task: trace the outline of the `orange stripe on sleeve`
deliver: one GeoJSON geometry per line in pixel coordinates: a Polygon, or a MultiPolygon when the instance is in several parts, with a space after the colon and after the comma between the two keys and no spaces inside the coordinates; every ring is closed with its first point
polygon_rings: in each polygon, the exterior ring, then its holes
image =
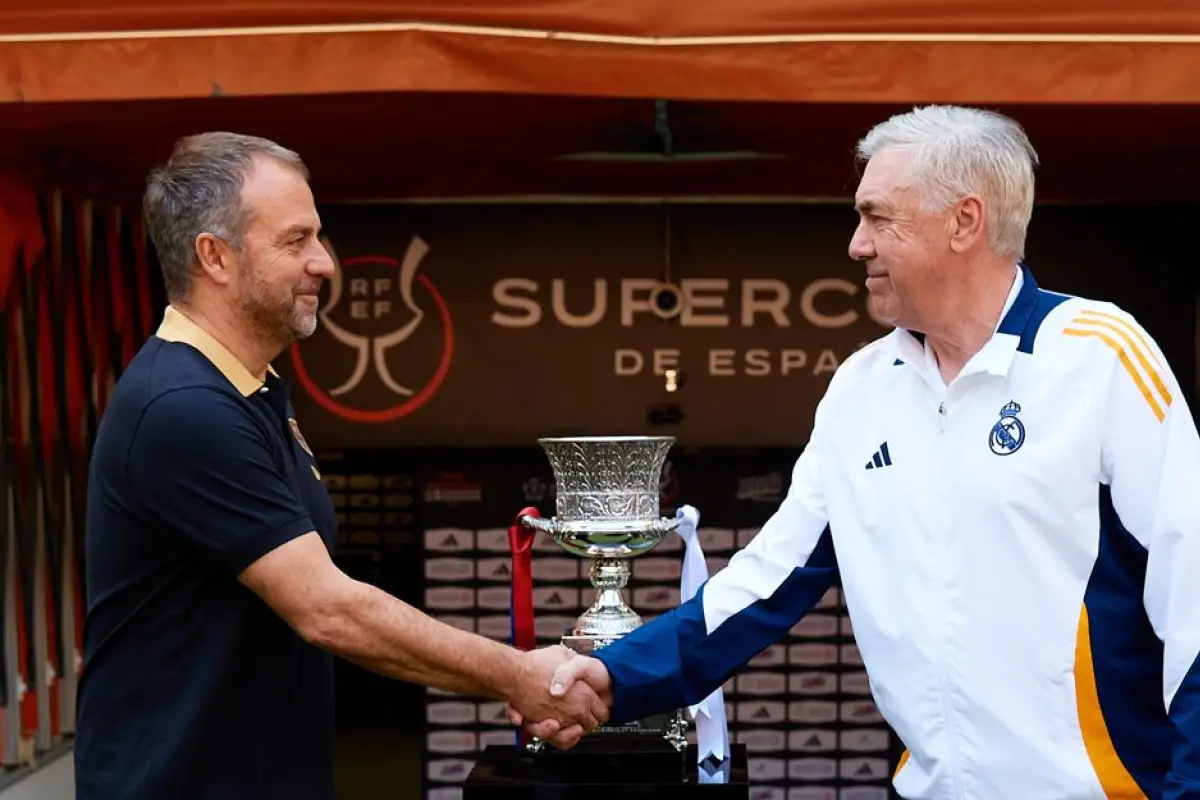
{"type": "Polygon", "coordinates": [[[1137,326],[1122,318],[1113,314],[1085,309],[1079,313],[1083,317],[1097,317],[1109,320],[1119,324],[1135,336],[1146,350],[1161,368],[1161,363],[1155,354],[1154,349],[1144,335],[1137,326]]]}
{"type": "Polygon", "coordinates": [[[1098,330],[1071,328],[1067,328],[1063,332],[1068,335],[1084,337],[1094,337],[1101,340],[1116,352],[1121,363],[1125,368],[1158,420],[1162,422],[1165,418],[1165,413],[1141,376],[1122,345],[1106,334],[1098,330]]]}
{"type": "Polygon", "coordinates": [[[1145,373],[1147,374],[1168,408],[1173,400],[1171,392],[1161,379],[1158,371],[1147,359],[1143,352],[1143,347],[1158,365],[1158,360],[1142,335],[1133,327],[1115,317],[1097,312],[1085,312],[1081,316],[1074,319],[1073,323],[1079,324],[1100,326],[1111,330],[1120,336],[1134,354],[1145,373]],[[1088,313],[1116,320],[1116,324],[1102,320],[1086,318],[1088,313]],[[1139,340],[1143,346],[1139,347],[1131,338],[1131,334],[1139,340]]]}

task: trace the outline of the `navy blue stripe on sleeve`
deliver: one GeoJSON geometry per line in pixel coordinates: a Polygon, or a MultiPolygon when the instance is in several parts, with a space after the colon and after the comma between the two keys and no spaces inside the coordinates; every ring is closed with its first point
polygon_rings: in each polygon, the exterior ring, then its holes
{"type": "MultiPolygon", "coordinates": [[[[712,631],[707,630],[704,607],[706,594],[716,584],[721,573],[706,582],[692,599],[593,654],[608,668],[613,688],[613,705],[609,722],[614,725],[697,703],[723,684],[732,674],[768,646],[778,641],[819,602],[838,577],[831,537],[827,528],[805,566],[794,568],[773,592],[725,619],[712,631]]],[[[725,570],[737,569],[733,562],[725,570]]]]}

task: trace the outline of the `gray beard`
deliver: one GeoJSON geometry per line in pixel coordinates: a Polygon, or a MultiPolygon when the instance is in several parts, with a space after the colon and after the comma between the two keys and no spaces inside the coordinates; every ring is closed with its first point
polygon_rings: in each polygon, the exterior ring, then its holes
{"type": "Polygon", "coordinates": [[[242,284],[249,289],[249,295],[243,298],[240,304],[244,315],[256,337],[284,349],[297,341],[309,337],[315,332],[318,322],[316,313],[298,313],[294,295],[288,303],[270,304],[263,299],[267,294],[264,287],[244,265],[241,270],[242,284]]]}

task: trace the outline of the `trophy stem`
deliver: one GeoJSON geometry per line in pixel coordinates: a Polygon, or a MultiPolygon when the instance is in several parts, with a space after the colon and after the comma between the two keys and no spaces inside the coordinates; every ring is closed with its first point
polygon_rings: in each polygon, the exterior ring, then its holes
{"type": "Polygon", "coordinates": [[[596,558],[591,561],[589,575],[592,585],[597,591],[595,601],[577,620],[571,635],[602,640],[611,640],[630,633],[642,624],[641,617],[624,601],[623,592],[630,575],[630,568],[628,559],[596,558]]]}

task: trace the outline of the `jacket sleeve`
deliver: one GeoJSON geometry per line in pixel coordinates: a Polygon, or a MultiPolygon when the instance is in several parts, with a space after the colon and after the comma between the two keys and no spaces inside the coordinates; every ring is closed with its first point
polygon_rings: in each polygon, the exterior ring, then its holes
{"type": "MultiPolygon", "coordinates": [[[[1102,449],[1101,517],[1102,535],[1099,565],[1089,588],[1098,615],[1119,605],[1111,593],[1101,596],[1098,587],[1104,571],[1129,574],[1131,591],[1141,590],[1141,602],[1149,628],[1138,643],[1131,641],[1140,626],[1119,623],[1102,632],[1092,623],[1091,647],[1110,649],[1112,665],[1129,664],[1161,653],[1161,663],[1148,664],[1144,683],[1128,671],[1115,689],[1127,694],[1161,688],[1161,701],[1171,724],[1171,736],[1156,744],[1169,752],[1171,765],[1163,787],[1162,800],[1200,799],[1200,613],[1200,438],[1192,415],[1171,368],[1154,341],[1133,318],[1115,308],[1110,315],[1093,315],[1090,329],[1114,352],[1102,449]],[[1122,560],[1127,566],[1119,571],[1111,565],[1122,560]]],[[[1094,673],[1100,689],[1101,667],[1097,660],[1094,673]]],[[[1125,735],[1147,736],[1145,728],[1125,735]]]]}
{"type": "Polygon", "coordinates": [[[711,577],[691,599],[593,654],[606,665],[612,680],[613,700],[609,723],[618,724],[699,702],[724,683],[732,673],[782,636],[821,599],[836,578],[837,570],[820,481],[820,445],[821,410],[819,406],[812,437],[793,468],[791,485],[784,501],[751,542],[731,558],[727,566],[711,577]]]}

